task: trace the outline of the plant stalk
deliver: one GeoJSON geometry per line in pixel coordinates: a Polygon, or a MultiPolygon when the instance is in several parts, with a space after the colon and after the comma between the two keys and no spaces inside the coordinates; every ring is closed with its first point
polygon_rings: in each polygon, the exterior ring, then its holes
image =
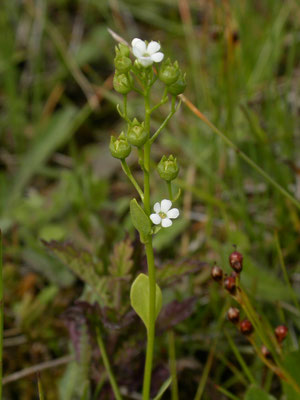
{"type": "Polygon", "coordinates": [[[168,339],[169,355],[169,359],[170,373],[172,378],[171,387],[171,399],[173,400],[177,400],[179,399],[178,386],[177,376],[176,363],[175,340],[174,330],[169,330],[168,333],[168,339]]]}
{"type": "Polygon", "coordinates": [[[0,400],[2,400],[2,385],[3,365],[3,335],[4,315],[3,294],[3,274],[2,253],[2,233],[0,229],[0,400]]]}
{"type": "Polygon", "coordinates": [[[149,400],[150,398],[151,381],[153,358],[154,347],[155,331],[155,321],[156,317],[155,313],[156,297],[156,285],[155,274],[154,257],[152,243],[152,237],[149,237],[149,241],[145,244],[147,260],[148,267],[149,285],[149,325],[147,331],[147,342],[146,357],[144,374],[143,391],[143,400],[149,400]]]}
{"type": "Polygon", "coordinates": [[[118,386],[115,379],[110,363],[108,358],[103,340],[101,334],[100,328],[98,327],[97,326],[96,332],[97,336],[97,340],[100,351],[105,368],[108,375],[111,386],[116,400],[122,400],[122,397],[118,386]]]}

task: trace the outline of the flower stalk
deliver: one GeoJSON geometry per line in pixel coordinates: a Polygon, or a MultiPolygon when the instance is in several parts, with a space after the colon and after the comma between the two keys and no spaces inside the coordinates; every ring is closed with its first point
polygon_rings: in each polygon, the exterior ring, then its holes
{"type": "MultiPolygon", "coordinates": [[[[152,242],[153,235],[162,228],[166,228],[172,225],[171,219],[179,217],[179,210],[175,208],[171,209],[173,198],[172,199],[171,181],[177,177],[178,169],[176,158],[172,155],[168,157],[164,156],[158,168],[159,175],[162,179],[167,181],[170,200],[166,199],[156,203],[154,207],[155,214],[151,214],[150,177],[151,146],[165,127],[178,108],[181,102],[176,103],[176,96],[184,91],[185,85],[184,76],[177,63],[167,60],[157,74],[151,65],[163,61],[164,55],[160,50],[160,43],[153,41],[149,43],[136,38],[132,42],[132,52],[136,59],[133,63],[129,57],[130,52],[121,44],[116,49],[114,87],[116,91],[123,95],[123,112],[118,105],[117,109],[120,115],[128,123],[128,132],[120,134],[118,138],[111,137],[110,151],[113,157],[120,159],[123,170],[137,191],[142,202],[143,208],[133,199],[130,204],[130,211],[133,224],[139,232],[141,241],[145,246],[148,271],[148,277],[142,274],[137,277],[131,288],[131,304],[145,324],[147,332],[147,341],[142,400],[150,400],[155,334],[155,321],[161,306],[161,292],[156,283],[154,256],[152,242]],[[140,122],[137,118],[131,120],[127,110],[127,97],[130,91],[140,94],[144,97],[144,121],[140,122]],[[136,147],[139,161],[144,176],[143,183],[143,191],[136,181],[126,161],[131,151],[131,146],[136,147]],[[151,114],[168,101],[170,99],[171,107],[170,112],[155,133],[151,137],[151,114]],[[150,93],[154,83],[159,79],[165,86],[161,100],[151,108],[150,93]],[[143,284],[143,291],[148,293],[147,303],[143,309],[140,302],[136,300],[140,293],[136,288],[143,284]],[[141,89],[136,89],[136,82],[141,89]],[[162,227],[152,226],[152,223],[162,227]]],[[[100,349],[103,354],[103,343],[98,331],[98,341],[100,349]]],[[[108,371],[114,392],[116,384],[108,371]]]]}

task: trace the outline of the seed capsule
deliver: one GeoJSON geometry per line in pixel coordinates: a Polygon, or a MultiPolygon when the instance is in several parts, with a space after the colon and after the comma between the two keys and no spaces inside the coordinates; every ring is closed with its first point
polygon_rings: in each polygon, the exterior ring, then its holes
{"type": "Polygon", "coordinates": [[[148,134],[144,126],[144,122],[140,123],[139,122],[135,117],[134,119],[128,130],[127,137],[129,143],[134,146],[139,147],[143,146],[147,140],[148,136],[148,134]]]}
{"type": "Polygon", "coordinates": [[[228,276],[230,277],[226,277],[224,281],[224,286],[226,290],[232,294],[234,294],[236,289],[236,278],[233,276],[228,276]]]}
{"type": "Polygon", "coordinates": [[[168,87],[168,91],[171,95],[176,96],[183,93],[187,85],[186,80],[186,75],[181,72],[183,71],[180,71],[179,76],[176,82],[175,82],[169,86],[168,87]]]}
{"type": "Polygon", "coordinates": [[[216,266],[214,266],[211,271],[211,275],[212,277],[215,281],[220,282],[223,278],[223,271],[220,267],[216,266]]]}
{"type": "Polygon", "coordinates": [[[157,169],[159,174],[161,178],[162,179],[168,182],[170,182],[176,178],[178,174],[179,170],[178,164],[177,163],[177,159],[172,155],[171,154],[168,158],[164,155],[157,166],[157,169]]]}
{"type": "Polygon", "coordinates": [[[122,132],[117,139],[111,135],[111,139],[109,147],[111,153],[114,158],[123,159],[127,158],[131,151],[131,147],[126,138],[124,132],[122,132]]]}
{"type": "Polygon", "coordinates": [[[280,325],[276,327],[275,332],[276,337],[278,342],[280,343],[284,340],[288,333],[288,328],[284,325],[280,325]]]}
{"type": "Polygon", "coordinates": [[[243,267],[243,256],[240,252],[236,251],[235,251],[230,254],[229,259],[230,266],[232,267],[235,272],[239,273],[242,271],[243,267]]]}
{"type": "Polygon", "coordinates": [[[240,312],[238,308],[232,307],[228,310],[227,314],[228,320],[233,323],[236,324],[239,322],[240,316],[240,312]]]}
{"type": "Polygon", "coordinates": [[[249,335],[253,332],[253,328],[252,323],[248,320],[246,319],[240,322],[240,329],[241,333],[245,335],[249,335]]]}

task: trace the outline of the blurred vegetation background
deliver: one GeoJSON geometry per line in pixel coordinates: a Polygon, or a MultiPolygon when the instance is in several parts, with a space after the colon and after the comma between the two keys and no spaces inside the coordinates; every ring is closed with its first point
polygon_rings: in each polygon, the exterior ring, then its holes
{"type": "MultiPolygon", "coordinates": [[[[67,356],[73,352],[62,315],[83,292],[83,283],[61,262],[45,249],[40,240],[71,240],[74,245],[91,253],[107,266],[114,248],[128,233],[134,241],[134,231],[128,215],[129,200],[136,195],[116,160],[112,159],[108,150],[110,134],[119,134],[124,125],[115,109],[121,98],[112,90],[114,42],[107,29],[111,28],[129,42],[135,37],[160,41],[165,55],[177,60],[187,75],[188,86],[185,95],[246,154],[300,201],[300,8],[298,0],[177,0],[3,0],[0,10],[0,141],[0,224],[4,237],[4,270],[5,304],[4,372],[6,376],[30,366],[67,356]]],[[[178,263],[188,260],[212,264],[216,262],[228,271],[228,256],[234,243],[246,258],[242,280],[257,302],[257,306],[273,323],[286,322],[290,329],[292,342],[297,348],[300,326],[299,312],[293,306],[281,272],[280,259],[282,254],[290,278],[298,296],[300,288],[299,234],[300,224],[299,209],[267,182],[183,105],[153,147],[157,161],[165,154],[176,154],[181,168],[177,185],[184,191],[178,205],[183,215],[169,230],[160,233],[155,239],[157,263],[161,265],[171,259],[178,263]]],[[[191,397],[196,390],[213,340],[217,336],[222,355],[214,363],[203,394],[206,399],[224,398],[214,390],[214,382],[240,396],[245,391],[245,379],[233,371],[239,367],[226,338],[217,328],[225,296],[209,279],[209,269],[204,263],[200,270],[166,292],[166,298],[182,300],[192,295],[198,299],[193,315],[179,326],[178,355],[179,369],[186,378],[181,383],[182,399],[191,397]]],[[[47,400],[79,398],[72,391],[76,374],[66,359],[61,365],[43,371],[42,378],[47,400]]],[[[5,399],[37,399],[36,376],[30,376],[5,386],[5,399]]],[[[258,380],[264,380],[265,368],[251,353],[249,345],[240,338],[239,347],[258,380]]],[[[155,172],[152,184],[152,201],[166,197],[167,192],[155,172]]],[[[129,100],[129,115],[142,117],[142,100],[134,95],[129,100]]],[[[271,378],[270,389],[279,398],[280,384],[271,378]]],[[[159,124],[168,112],[167,105],[164,112],[154,114],[154,124],[159,124]]],[[[137,158],[133,153],[129,161],[139,180],[137,158]]],[[[164,343],[162,338],[157,360],[163,360],[164,343]]],[[[159,86],[152,100],[160,101],[159,86]]]]}

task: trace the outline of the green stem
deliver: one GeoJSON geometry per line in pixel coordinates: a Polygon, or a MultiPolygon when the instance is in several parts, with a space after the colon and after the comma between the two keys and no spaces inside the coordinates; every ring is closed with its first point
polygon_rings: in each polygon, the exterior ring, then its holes
{"type": "Polygon", "coordinates": [[[127,122],[128,121],[127,108],[127,95],[124,95],[123,98],[123,108],[124,118],[127,122]]]}
{"type": "Polygon", "coordinates": [[[167,184],[168,188],[169,198],[172,202],[173,200],[172,185],[170,181],[168,181],[167,184]]]}
{"type": "Polygon", "coordinates": [[[100,351],[105,368],[108,375],[111,386],[116,400],[122,400],[122,396],[121,395],[112,370],[106,351],[103,340],[101,334],[100,328],[98,327],[97,326],[96,332],[97,336],[97,340],[100,351]]]}
{"type": "Polygon", "coordinates": [[[124,173],[125,173],[135,188],[139,194],[142,201],[144,202],[144,195],[142,190],[139,185],[136,181],[132,174],[130,169],[128,165],[125,160],[126,159],[122,159],[121,162],[124,173]]]}
{"type": "Polygon", "coordinates": [[[160,133],[165,127],[171,118],[180,106],[180,101],[176,107],[175,106],[176,97],[174,95],[172,98],[172,103],[171,110],[167,117],[166,117],[164,121],[161,125],[153,135],[150,139],[150,143],[152,144],[156,139],[160,133]]]}
{"type": "Polygon", "coordinates": [[[2,399],[2,383],[3,363],[3,353],[2,355],[3,349],[3,332],[4,316],[3,295],[3,275],[2,254],[2,233],[0,229],[0,400],[2,399]]]}
{"type": "Polygon", "coordinates": [[[224,388],[223,388],[220,386],[217,385],[215,386],[217,390],[226,396],[230,399],[235,400],[239,400],[239,398],[224,388]]]}
{"type": "Polygon", "coordinates": [[[149,286],[149,325],[147,331],[147,342],[146,357],[144,374],[143,391],[143,400],[150,400],[151,378],[152,373],[153,353],[154,349],[155,329],[155,315],[156,293],[156,285],[155,274],[154,257],[152,243],[152,237],[149,237],[149,241],[145,244],[147,261],[148,266],[149,286]]]}
{"type": "Polygon", "coordinates": [[[150,113],[154,112],[157,109],[162,105],[166,103],[168,99],[168,92],[167,88],[165,88],[163,96],[161,101],[154,106],[150,111],[150,113]]]}
{"type": "Polygon", "coordinates": [[[38,376],[38,386],[39,400],[45,400],[44,394],[41,381],[40,376],[38,376]]]}
{"type": "Polygon", "coordinates": [[[171,389],[171,399],[174,400],[179,400],[178,387],[177,377],[176,364],[175,341],[175,337],[174,332],[175,331],[171,330],[169,331],[168,332],[168,337],[169,357],[170,373],[172,378],[171,389]]]}
{"type": "Polygon", "coordinates": [[[250,383],[255,384],[256,384],[256,381],[247,365],[239,351],[228,332],[225,329],[225,334],[232,350],[236,357],[242,369],[249,380],[250,383]]]}
{"type": "MultiPolygon", "coordinates": [[[[150,215],[150,158],[151,144],[149,139],[145,142],[144,149],[144,208],[147,215],[150,215]]],[[[148,88],[145,94],[145,128],[148,133],[148,138],[150,138],[150,105],[149,90],[148,88]]]]}

